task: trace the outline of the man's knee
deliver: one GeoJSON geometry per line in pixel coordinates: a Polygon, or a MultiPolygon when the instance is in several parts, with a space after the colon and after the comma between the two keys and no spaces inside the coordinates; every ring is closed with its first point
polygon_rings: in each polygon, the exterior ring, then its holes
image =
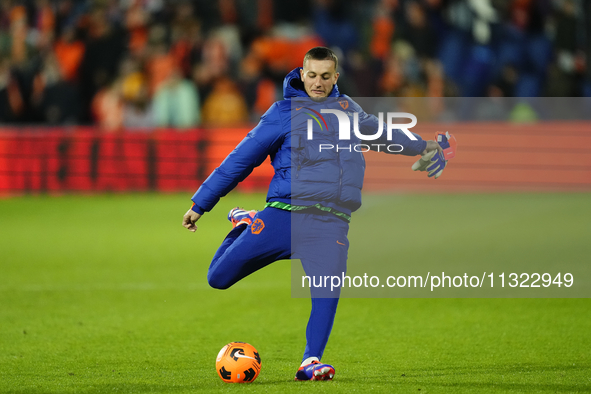
{"type": "Polygon", "coordinates": [[[209,285],[213,288],[222,290],[231,287],[232,283],[231,284],[228,280],[227,275],[217,275],[214,273],[210,271],[209,273],[208,271],[208,277],[207,277],[209,285]]]}

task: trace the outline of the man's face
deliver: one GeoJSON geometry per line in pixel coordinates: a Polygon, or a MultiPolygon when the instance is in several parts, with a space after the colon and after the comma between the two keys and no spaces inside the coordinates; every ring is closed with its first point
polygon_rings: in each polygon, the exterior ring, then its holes
{"type": "Polygon", "coordinates": [[[331,92],[338,79],[339,74],[336,70],[334,61],[330,60],[318,60],[310,59],[305,62],[302,70],[300,70],[301,75],[301,79],[304,85],[306,93],[312,98],[323,98],[328,96],[331,92]]]}

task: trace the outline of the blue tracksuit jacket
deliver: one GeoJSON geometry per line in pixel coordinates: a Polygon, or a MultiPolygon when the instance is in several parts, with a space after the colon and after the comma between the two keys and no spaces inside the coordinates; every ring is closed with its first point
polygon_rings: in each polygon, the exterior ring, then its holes
{"type": "MultiPolygon", "coordinates": [[[[211,210],[219,200],[229,192],[269,156],[275,171],[267,195],[267,202],[278,201],[301,206],[311,206],[317,204],[335,209],[348,215],[360,207],[365,165],[362,152],[331,149],[319,150],[319,144],[330,144],[338,146],[363,143],[352,133],[351,141],[338,141],[338,118],[332,114],[323,114],[324,127],[314,130],[313,141],[306,138],[306,123],[309,118],[303,111],[293,112],[291,99],[300,100],[308,98],[300,78],[300,68],[296,68],[287,75],[284,81],[283,90],[285,99],[274,103],[262,117],[259,123],[211,174],[192,197],[194,203],[193,210],[201,214],[211,210]]],[[[401,154],[414,156],[425,150],[426,144],[418,134],[416,141],[410,139],[401,131],[395,130],[390,141],[383,132],[380,139],[371,141],[372,144],[398,144],[404,147],[401,154]]],[[[348,102],[347,111],[359,113],[359,131],[363,134],[374,134],[379,124],[376,116],[366,114],[355,102],[345,95],[341,95],[336,84],[329,96],[348,102]]],[[[315,103],[308,99],[306,107],[319,113],[321,107],[342,110],[342,105],[335,100],[328,100],[324,103],[315,103]]]]}

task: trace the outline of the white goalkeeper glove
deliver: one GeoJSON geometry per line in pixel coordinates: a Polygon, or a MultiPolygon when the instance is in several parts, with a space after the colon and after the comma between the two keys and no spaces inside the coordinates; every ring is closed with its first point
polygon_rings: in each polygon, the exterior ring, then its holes
{"type": "Polygon", "coordinates": [[[456,147],[457,143],[455,137],[448,132],[443,133],[438,131],[435,136],[436,141],[443,150],[443,154],[438,154],[438,150],[432,150],[421,157],[418,161],[413,164],[412,169],[414,171],[424,171],[428,172],[428,177],[434,177],[436,180],[442,173],[447,164],[448,159],[455,157],[456,147]]]}
{"type": "Polygon", "coordinates": [[[433,177],[436,179],[441,175],[447,163],[447,161],[443,159],[442,155],[438,154],[438,150],[434,150],[427,153],[421,157],[418,161],[413,164],[412,169],[415,171],[424,171],[428,172],[428,177],[433,177]]]}
{"type": "Polygon", "coordinates": [[[432,150],[424,155],[417,161],[412,165],[412,170],[415,171],[426,171],[426,169],[431,163],[432,165],[431,160],[433,157],[437,152],[437,150],[432,150]]]}

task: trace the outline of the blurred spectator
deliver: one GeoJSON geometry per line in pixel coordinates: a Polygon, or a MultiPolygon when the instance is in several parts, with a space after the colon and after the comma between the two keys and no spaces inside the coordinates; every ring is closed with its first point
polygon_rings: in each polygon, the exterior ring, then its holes
{"type": "Polygon", "coordinates": [[[124,105],[121,93],[121,81],[117,79],[104,87],[95,95],[92,101],[92,113],[95,121],[105,132],[116,132],[121,130],[123,125],[123,113],[124,105]]]}
{"type": "Polygon", "coordinates": [[[249,112],[252,114],[251,119],[254,123],[277,99],[277,89],[275,83],[268,76],[264,74],[263,66],[263,62],[251,51],[243,60],[241,64],[240,81],[242,85],[242,91],[248,107],[249,112]]]}
{"type": "Polygon", "coordinates": [[[399,37],[409,42],[414,49],[419,59],[432,59],[436,57],[437,43],[437,37],[434,30],[430,25],[426,16],[426,12],[421,3],[416,0],[412,0],[406,4],[405,10],[407,23],[404,29],[400,33],[399,37]]]}
{"type": "Polygon", "coordinates": [[[555,29],[556,64],[550,70],[550,78],[547,85],[547,94],[551,96],[577,96],[582,93],[579,89],[581,85],[581,78],[585,71],[586,63],[585,53],[581,44],[582,32],[580,28],[580,22],[577,16],[575,1],[571,0],[564,0],[556,13],[554,30],[555,29]]]}
{"type": "Polygon", "coordinates": [[[71,82],[76,81],[78,75],[78,71],[84,55],[85,49],[84,43],[80,40],[76,39],[76,32],[73,26],[66,26],[62,31],[60,37],[55,44],[54,49],[57,60],[59,64],[61,74],[65,80],[71,82]]]}
{"type": "Polygon", "coordinates": [[[370,53],[376,59],[385,60],[389,53],[395,28],[394,19],[394,11],[398,8],[399,4],[398,0],[380,0],[378,5],[376,7],[372,25],[373,33],[371,40],[370,53]]]}
{"type": "Polygon", "coordinates": [[[202,54],[203,40],[201,32],[201,24],[195,19],[182,24],[172,26],[172,36],[171,53],[176,63],[181,69],[183,76],[188,77],[192,74],[193,65],[200,59],[202,54]]]}
{"type": "Polygon", "coordinates": [[[489,96],[496,97],[513,97],[516,83],[518,79],[518,74],[516,68],[512,64],[508,64],[504,66],[500,76],[491,87],[489,91],[489,96]]]}
{"type": "Polygon", "coordinates": [[[227,77],[220,77],[215,83],[212,91],[204,103],[203,108],[203,124],[209,126],[228,126],[240,124],[248,121],[248,115],[246,102],[233,81],[227,77]]]}
{"type": "Polygon", "coordinates": [[[229,71],[228,53],[221,38],[212,33],[209,34],[203,45],[201,61],[199,62],[196,76],[198,84],[209,85],[216,79],[223,75],[226,75],[229,71]]]}
{"type": "Polygon", "coordinates": [[[75,86],[63,79],[58,62],[53,54],[46,55],[42,71],[34,79],[32,96],[31,100],[39,121],[52,125],[67,124],[77,124],[79,115],[79,99],[75,86]]]}
{"type": "Polygon", "coordinates": [[[532,123],[537,121],[538,117],[537,113],[527,101],[519,101],[513,108],[508,118],[513,122],[518,123],[532,123]]]}
{"type": "Polygon", "coordinates": [[[36,14],[34,18],[34,29],[30,32],[34,34],[37,48],[46,48],[51,47],[54,39],[55,17],[52,5],[51,5],[49,0],[36,0],[36,14]]]}
{"type": "Polygon", "coordinates": [[[323,42],[306,27],[283,26],[282,29],[278,29],[273,33],[263,34],[256,36],[251,44],[249,53],[251,53],[263,62],[264,67],[274,78],[280,87],[286,74],[294,68],[302,66],[301,62],[303,57],[310,48],[323,45],[323,42]]]}
{"type": "Polygon", "coordinates": [[[23,97],[17,82],[12,74],[10,64],[10,60],[6,58],[0,58],[0,122],[5,123],[9,123],[17,121],[23,113],[24,108],[23,97]]]}
{"type": "MultiPolygon", "coordinates": [[[[27,40],[28,32],[26,7],[20,5],[16,5],[9,9],[8,8],[10,22],[9,33],[6,38],[9,40],[8,48],[9,46],[11,61],[17,66],[21,65],[28,59],[29,47],[27,40]]],[[[11,2],[6,2],[7,4],[11,4],[11,2]]]]}
{"type": "Polygon", "coordinates": [[[507,120],[510,103],[504,96],[500,88],[491,84],[488,90],[488,99],[482,99],[477,101],[476,109],[474,110],[476,119],[483,121],[502,121],[507,120]]]}
{"type": "Polygon", "coordinates": [[[148,37],[148,25],[150,18],[148,11],[144,7],[143,2],[139,0],[130,0],[129,3],[130,3],[125,15],[125,26],[129,35],[129,40],[128,47],[130,52],[136,55],[144,51],[147,45],[148,37]]]}
{"type": "Polygon", "coordinates": [[[54,2],[55,12],[55,26],[58,37],[66,27],[82,26],[86,17],[87,7],[88,6],[87,2],[83,2],[72,0],[59,0],[54,2]]]}
{"type": "Polygon", "coordinates": [[[147,78],[141,68],[140,62],[136,58],[129,56],[123,60],[120,73],[121,77],[121,96],[123,103],[122,123],[124,128],[129,129],[148,129],[155,127],[154,115],[150,103],[149,87],[147,82],[147,78]]]}
{"type": "MultiPolygon", "coordinates": [[[[324,42],[325,45],[334,48],[339,48],[342,53],[346,54],[350,51],[356,49],[358,45],[358,33],[352,21],[353,19],[348,14],[352,9],[352,2],[347,0],[322,0],[316,2],[316,6],[313,13],[314,28],[316,32],[324,42]]],[[[346,56],[342,61],[346,63],[346,56]]]]}
{"type": "Polygon", "coordinates": [[[192,82],[183,78],[179,69],[175,68],[171,73],[166,81],[163,82],[154,95],[153,106],[155,125],[163,127],[174,127],[183,128],[194,127],[200,123],[200,102],[197,90],[192,82]]]}
{"type": "Polygon", "coordinates": [[[404,74],[404,64],[406,60],[414,56],[414,49],[405,42],[399,42],[396,46],[397,50],[393,51],[385,61],[384,66],[384,71],[381,78],[380,85],[380,90],[378,94],[382,95],[391,96],[400,95],[401,90],[406,83],[406,80],[404,74]]]}
{"type": "Polygon", "coordinates": [[[128,130],[141,129],[143,130],[155,127],[155,123],[153,109],[150,105],[149,97],[147,87],[142,85],[134,98],[130,100],[124,100],[123,115],[123,127],[128,130]]]}
{"type": "MultiPolygon", "coordinates": [[[[81,98],[84,106],[92,102],[95,94],[116,78],[120,61],[124,54],[127,43],[127,38],[125,33],[117,26],[111,25],[108,18],[109,16],[106,8],[99,7],[92,10],[90,16],[88,29],[89,39],[87,43],[80,70],[80,74],[81,98]]],[[[89,116],[89,114],[85,114],[85,118],[89,116]]]]}
{"type": "Polygon", "coordinates": [[[149,56],[147,60],[147,67],[150,84],[149,90],[151,94],[154,94],[160,87],[170,76],[177,65],[173,56],[169,52],[167,46],[162,42],[158,42],[150,45],[149,56]]]}

